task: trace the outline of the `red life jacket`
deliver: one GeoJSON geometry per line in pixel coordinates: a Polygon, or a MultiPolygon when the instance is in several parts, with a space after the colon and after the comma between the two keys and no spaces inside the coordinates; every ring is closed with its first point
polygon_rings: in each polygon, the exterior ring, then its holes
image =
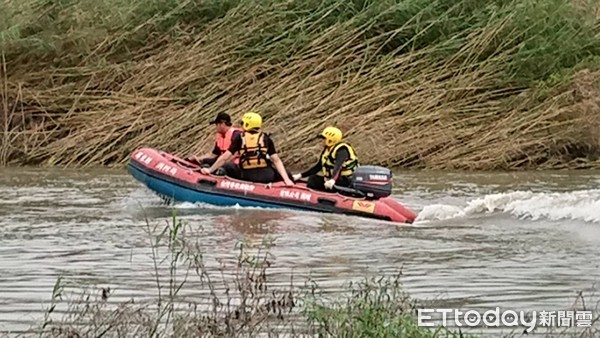
{"type": "MultiPolygon", "coordinates": [[[[222,154],[228,150],[232,142],[233,134],[236,130],[240,132],[243,130],[237,127],[230,127],[228,131],[223,135],[219,133],[217,133],[216,138],[216,145],[220,152],[220,154],[222,154]]],[[[239,156],[238,154],[234,154],[234,163],[238,164],[239,162],[239,156]]]]}

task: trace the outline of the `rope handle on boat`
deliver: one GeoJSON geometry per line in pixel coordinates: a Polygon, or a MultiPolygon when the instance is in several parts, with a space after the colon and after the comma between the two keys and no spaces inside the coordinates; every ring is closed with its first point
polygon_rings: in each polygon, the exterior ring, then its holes
{"type": "Polygon", "coordinates": [[[171,161],[183,166],[184,167],[190,170],[194,171],[198,171],[202,169],[202,167],[201,166],[193,165],[195,164],[191,162],[184,159],[181,160],[175,157],[171,159],[171,161]]]}
{"type": "MultiPolygon", "coordinates": [[[[330,192],[334,193],[337,191],[337,192],[341,192],[354,193],[358,194],[362,197],[365,197],[365,194],[358,190],[341,186],[335,185],[334,186],[332,186],[336,189],[330,192]]],[[[300,181],[306,183],[308,182],[308,180],[304,178],[302,178],[297,181],[300,181]]],[[[306,190],[312,190],[307,187],[299,187],[306,190]]]]}

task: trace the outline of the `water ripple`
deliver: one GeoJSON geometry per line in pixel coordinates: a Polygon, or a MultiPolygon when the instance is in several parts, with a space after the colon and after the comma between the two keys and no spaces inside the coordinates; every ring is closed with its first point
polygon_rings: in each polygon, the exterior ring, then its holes
{"type": "MultiPolygon", "coordinates": [[[[403,273],[402,281],[411,296],[444,304],[478,308],[508,307],[514,309],[552,310],[568,307],[574,300],[578,290],[591,291],[600,276],[597,257],[600,253],[600,231],[582,211],[573,209],[575,205],[595,207],[585,200],[596,192],[571,193],[598,179],[593,174],[540,176],[527,175],[517,180],[514,175],[480,174],[468,176],[456,174],[410,174],[397,175],[403,186],[397,190],[398,197],[409,206],[434,216],[413,226],[400,226],[345,216],[274,210],[205,207],[183,204],[177,207],[178,216],[189,224],[190,237],[200,242],[207,265],[218,268],[220,260],[232,267],[236,252],[235,244],[243,240],[258,245],[268,236],[273,238],[275,246],[270,250],[274,257],[273,275],[279,286],[287,285],[293,269],[295,282],[311,275],[328,293],[335,294],[349,281],[360,279],[368,272],[403,273]],[[487,212],[473,207],[474,203],[487,204],[487,212]],[[521,214],[539,215],[535,220],[522,218],[521,214]],[[515,197],[519,197],[526,205],[513,204],[515,197]],[[511,194],[511,189],[532,192],[511,194]],[[559,206],[570,201],[575,204],[559,206]]],[[[171,210],[122,171],[56,171],[5,169],[0,178],[0,303],[0,330],[24,330],[41,318],[59,274],[73,285],[89,283],[104,287],[110,286],[114,294],[113,302],[135,299],[140,301],[153,299],[157,292],[146,221],[161,228],[171,217],[171,210]]],[[[183,291],[183,296],[196,298],[206,294],[197,279],[192,278],[190,288],[183,291]]],[[[161,283],[167,283],[168,270],[164,266],[159,269],[161,283]]],[[[234,272],[228,267],[223,274],[228,277],[234,272]]]]}

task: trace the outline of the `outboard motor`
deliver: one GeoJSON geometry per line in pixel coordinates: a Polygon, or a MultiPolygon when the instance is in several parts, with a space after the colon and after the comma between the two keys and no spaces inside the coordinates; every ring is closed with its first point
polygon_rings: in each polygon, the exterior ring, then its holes
{"type": "Polygon", "coordinates": [[[351,179],[351,186],[352,188],[361,192],[369,199],[377,199],[391,195],[392,191],[392,174],[390,170],[384,167],[376,166],[360,166],[355,170],[351,179]]]}

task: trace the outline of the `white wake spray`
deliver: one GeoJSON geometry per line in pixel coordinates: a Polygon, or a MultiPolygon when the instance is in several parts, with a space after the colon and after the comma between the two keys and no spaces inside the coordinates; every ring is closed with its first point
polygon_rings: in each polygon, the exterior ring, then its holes
{"type": "Polygon", "coordinates": [[[580,220],[588,222],[600,223],[600,190],[583,190],[579,191],[548,193],[541,192],[519,191],[504,193],[490,194],[467,202],[465,207],[439,204],[426,206],[418,215],[417,221],[441,220],[495,212],[507,213],[519,218],[535,220],[543,219],[556,220],[567,219],[580,220]]]}

